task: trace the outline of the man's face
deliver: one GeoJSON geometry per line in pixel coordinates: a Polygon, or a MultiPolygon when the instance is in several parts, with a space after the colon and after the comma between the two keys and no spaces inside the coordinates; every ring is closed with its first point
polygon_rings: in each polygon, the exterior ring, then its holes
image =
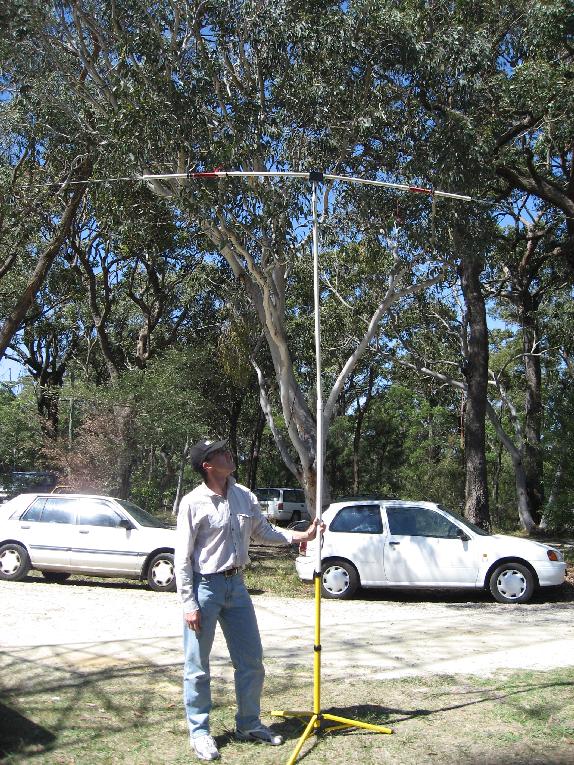
{"type": "Polygon", "coordinates": [[[226,448],[211,452],[204,461],[203,465],[214,474],[221,475],[230,475],[235,469],[235,464],[231,450],[226,448]]]}

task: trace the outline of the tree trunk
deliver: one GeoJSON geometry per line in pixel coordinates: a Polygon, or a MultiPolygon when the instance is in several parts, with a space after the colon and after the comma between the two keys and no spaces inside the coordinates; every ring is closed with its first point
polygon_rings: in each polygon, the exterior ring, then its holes
{"type": "Polygon", "coordinates": [[[237,399],[232,404],[229,410],[227,410],[229,421],[229,444],[234,456],[236,466],[238,467],[238,441],[237,437],[238,427],[240,417],[243,403],[243,399],[237,399]]]}
{"type": "MultiPolygon", "coordinates": [[[[76,213],[85,193],[85,186],[77,185],[62,215],[57,232],[50,243],[39,256],[36,266],[23,292],[17,299],[16,304],[0,329],[0,359],[2,359],[10,342],[19,329],[38,292],[46,280],[49,271],[72,227],[76,213]]],[[[79,174],[83,179],[89,174],[89,163],[86,159],[79,174]]]]}
{"type": "Polygon", "coordinates": [[[54,441],[58,440],[59,421],[60,385],[55,385],[49,383],[40,385],[37,395],[37,407],[41,418],[40,423],[42,432],[47,439],[54,441]]]}
{"type": "Polygon", "coordinates": [[[360,462],[359,458],[360,444],[363,422],[371,400],[375,374],[374,367],[370,365],[367,390],[362,406],[359,397],[357,399],[357,414],[355,420],[355,429],[353,441],[353,494],[359,494],[360,486],[360,462]]]}
{"type": "Polygon", "coordinates": [[[260,452],[262,436],[265,424],[265,416],[260,407],[251,442],[250,450],[247,469],[247,485],[252,491],[257,487],[257,474],[260,452]]]}
{"type": "Polygon", "coordinates": [[[522,527],[529,533],[536,527],[536,523],[530,511],[526,474],[524,470],[522,450],[517,447],[508,436],[502,427],[500,420],[492,405],[487,403],[486,410],[489,418],[496,431],[498,437],[506,449],[512,461],[515,477],[515,482],[519,517],[522,527]]]}
{"type": "Polygon", "coordinates": [[[118,430],[120,437],[120,443],[118,443],[118,452],[117,475],[118,482],[117,489],[117,496],[122,499],[127,499],[130,493],[132,472],[136,461],[136,445],[134,440],[132,422],[133,414],[131,406],[120,406],[118,405],[114,407],[114,413],[117,420],[118,430]]]}
{"type": "Polygon", "coordinates": [[[190,443],[189,434],[186,438],[186,442],[181,455],[180,467],[178,473],[178,477],[172,513],[174,516],[177,515],[181,498],[183,493],[183,482],[185,467],[189,455],[190,443]]]}
{"type": "Polygon", "coordinates": [[[467,382],[467,399],[465,408],[464,431],[465,460],[466,466],[465,507],[466,516],[475,524],[485,529],[490,528],[486,460],[485,419],[486,411],[489,354],[485,304],[480,282],[480,276],[483,265],[482,258],[466,250],[461,252],[460,277],[466,307],[467,345],[468,352],[464,371],[467,382]]]}
{"type": "Polygon", "coordinates": [[[542,418],[541,369],[540,357],[537,346],[538,336],[535,318],[532,311],[525,310],[522,317],[523,325],[523,344],[526,388],[525,401],[524,456],[523,460],[526,477],[526,489],[528,494],[531,511],[536,523],[540,522],[544,499],[543,470],[543,461],[541,445],[542,418]]]}

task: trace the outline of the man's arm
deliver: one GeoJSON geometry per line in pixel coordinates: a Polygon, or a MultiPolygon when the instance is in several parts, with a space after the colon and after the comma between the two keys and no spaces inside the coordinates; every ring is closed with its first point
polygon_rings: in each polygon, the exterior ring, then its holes
{"type": "Polygon", "coordinates": [[[174,561],[177,590],[182,600],[184,613],[184,619],[190,629],[199,632],[201,625],[201,615],[193,591],[193,566],[194,532],[192,522],[192,509],[188,502],[181,504],[178,512],[174,561]]]}
{"type": "Polygon", "coordinates": [[[320,527],[317,517],[311,523],[307,530],[302,532],[298,531],[292,531],[293,538],[293,542],[311,541],[315,539],[317,535],[319,528],[322,534],[325,528],[325,524],[321,521],[320,527]]]}
{"type": "MultiPolygon", "coordinates": [[[[278,546],[291,544],[297,542],[310,541],[316,538],[318,527],[318,522],[315,518],[306,531],[298,531],[276,528],[272,526],[262,514],[259,505],[254,504],[255,514],[252,532],[252,537],[258,541],[264,543],[278,546]]],[[[321,531],[325,528],[324,523],[321,523],[321,531]]]]}

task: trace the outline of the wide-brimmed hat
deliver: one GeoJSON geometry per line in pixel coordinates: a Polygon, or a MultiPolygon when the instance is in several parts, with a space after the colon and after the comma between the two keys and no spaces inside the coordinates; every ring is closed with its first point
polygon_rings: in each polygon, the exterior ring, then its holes
{"type": "Polygon", "coordinates": [[[228,444],[227,440],[214,441],[214,440],[203,439],[193,446],[190,451],[190,460],[194,469],[199,471],[210,454],[219,450],[227,448],[228,444]]]}

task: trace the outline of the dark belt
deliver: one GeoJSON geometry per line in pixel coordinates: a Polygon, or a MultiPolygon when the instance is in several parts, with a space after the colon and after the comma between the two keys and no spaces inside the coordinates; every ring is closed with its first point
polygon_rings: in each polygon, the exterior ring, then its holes
{"type": "Polygon", "coordinates": [[[234,576],[240,573],[242,569],[238,567],[234,567],[223,571],[203,574],[198,572],[194,572],[197,576],[205,578],[209,578],[217,576],[224,576],[225,578],[229,578],[234,576]]]}

